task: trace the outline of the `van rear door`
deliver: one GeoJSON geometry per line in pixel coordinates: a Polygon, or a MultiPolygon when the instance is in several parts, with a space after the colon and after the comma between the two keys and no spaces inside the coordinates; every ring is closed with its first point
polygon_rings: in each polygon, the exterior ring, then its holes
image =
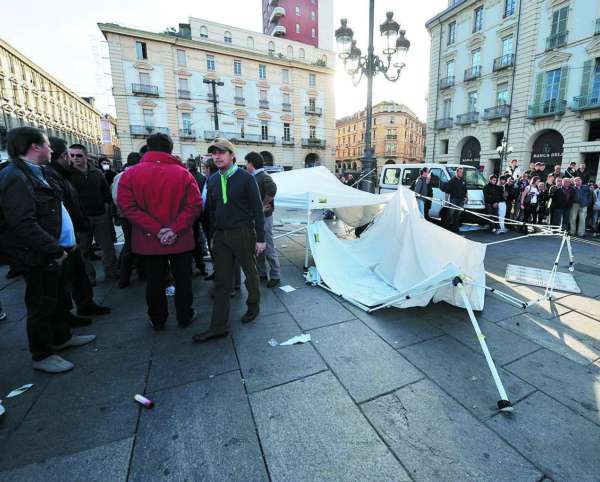
{"type": "Polygon", "coordinates": [[[379,186],[378,192],[380,193],[393,192],[397,190],[400,181],[401,173],[401,167],[385,167],[385,165],[381,175],[381,180],[379,186]]]}

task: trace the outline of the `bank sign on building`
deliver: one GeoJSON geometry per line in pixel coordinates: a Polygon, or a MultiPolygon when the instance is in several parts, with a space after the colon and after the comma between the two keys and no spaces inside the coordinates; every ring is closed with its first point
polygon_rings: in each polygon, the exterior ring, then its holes
{"type": "Polygon", "coordinates": [[[588,169],[597,177],[600,152],[600,3],[596,0],[455,0],[449,2],[448,8],[427,22],[431,38],[430,75],[426,161],[460,162],[482,166],[485,173],[502,172],[511,158],[518,158],[522,166],[533,160],[566,167],[569,162],[586,162],[588,169]],[[513,148],[513,153],[504,157],[496,150],[504,144],[513,148]]]}

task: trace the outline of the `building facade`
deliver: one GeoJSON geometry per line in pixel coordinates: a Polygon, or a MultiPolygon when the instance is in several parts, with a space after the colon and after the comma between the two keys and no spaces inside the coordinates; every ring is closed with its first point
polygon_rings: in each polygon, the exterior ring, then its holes
{"type": "Polygon", "coordinates": [[[98,155],[101,150],[100,112],[93,107],[93,99],[84,100],[6,42],[0,39],[0,159],[7,159],[6,146],[6,133],[14,127],[27,126],[39,127],[51,136],[56,136],[66,139],[68,143],[79,143],[85,145],[91,154],[98,155]]]}
{"type": "Polygon", "coordinates": [[[117,129],[123,155],[142,146],[149,133],[159,131],[169,133],[174,140],[174,153],[185,159],[205,153],[211,141],[217,136],[226,137],[237,145],[237,156],[240,160],[250,151],[262,152],[268,164],[280,165],[287,169],[323,164],[332,169],[335,125],[333,79],[334,53],[295,42],[190,17],[189,24],[180,24],[179,32],[154,33],[127,28],[112,24],[99,24],[108,42],[117,115],[117,129]],[[211,81],[217,82],[214,99],[211,81]]]}
{"type": "Polygon", "coordinates": [[[502,172],[511,158],[517,158],[523,166],[533,160],[552,165],[561,164],[564,170],[569,162],[587,162],[589,170],[597,176],[600,151],[600,3],[596,0],[458,0],[450,3],[448,8],[426,24],[431,36],[430,80],[428,102],[427,161],[471,163],[482,166],[485,173],[502,172]],[[513,151],[506,157],[496,150],[502,147],[503,140],[513,151]]]}
{"type": "MultiPolygon", "coordinates": [[[[373,106],[372,145],[378,168],[386,164],[423,162],[424,158],[425,135],[426,127],[411,110],[404,105],[393,102],[381,102],[373,106]]],[[[354,171],[361,171],[364,151],[364,139],[366,127],[366,111],[362,110],[352,115],[336,120],[336,168],[337,172],[354,171]]]]}
{"type": "Polygon", "coordinates": [[[327,50],[333,50],[333,0],[262,0],[263,28],[263,33],[307,44],[327,50]]]}
{"type": "Polygon", "coordinates": [[[120,144],[117,132],[117,122],[115,118],[107,114],[101,118],[102,146],[101,151],[102,155],[114,161],[121,161],[121,155],[120,144]]]}

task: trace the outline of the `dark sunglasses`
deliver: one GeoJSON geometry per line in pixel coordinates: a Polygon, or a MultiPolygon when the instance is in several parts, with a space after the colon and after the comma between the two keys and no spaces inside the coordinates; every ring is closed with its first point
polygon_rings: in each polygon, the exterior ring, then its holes
{"type": "Polygon", "coordinates": [[[78,158],[83,158],[84,156],[84,154],[71,154],[71,157],[78,158]]]}

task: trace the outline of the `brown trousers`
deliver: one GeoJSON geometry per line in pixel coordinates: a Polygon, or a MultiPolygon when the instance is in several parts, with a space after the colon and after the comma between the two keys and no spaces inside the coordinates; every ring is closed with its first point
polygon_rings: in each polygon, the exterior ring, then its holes
{"type": "Polygon", "coordinates": [[[245,284],[248,294],[247,303],[249,307],[260,305],[260,294],[259,277],[256,265],[255,247],[256,243],[256,235],[253,228],[244,227],[231,230],[215,230],[212,241],[212,247],[215,275],[215,294],[211,325],[212,330],[222,331],[227,329],[230,309],[230,295],[232,287],[235,263],[237,260],[245,275],[245,284]]]}

